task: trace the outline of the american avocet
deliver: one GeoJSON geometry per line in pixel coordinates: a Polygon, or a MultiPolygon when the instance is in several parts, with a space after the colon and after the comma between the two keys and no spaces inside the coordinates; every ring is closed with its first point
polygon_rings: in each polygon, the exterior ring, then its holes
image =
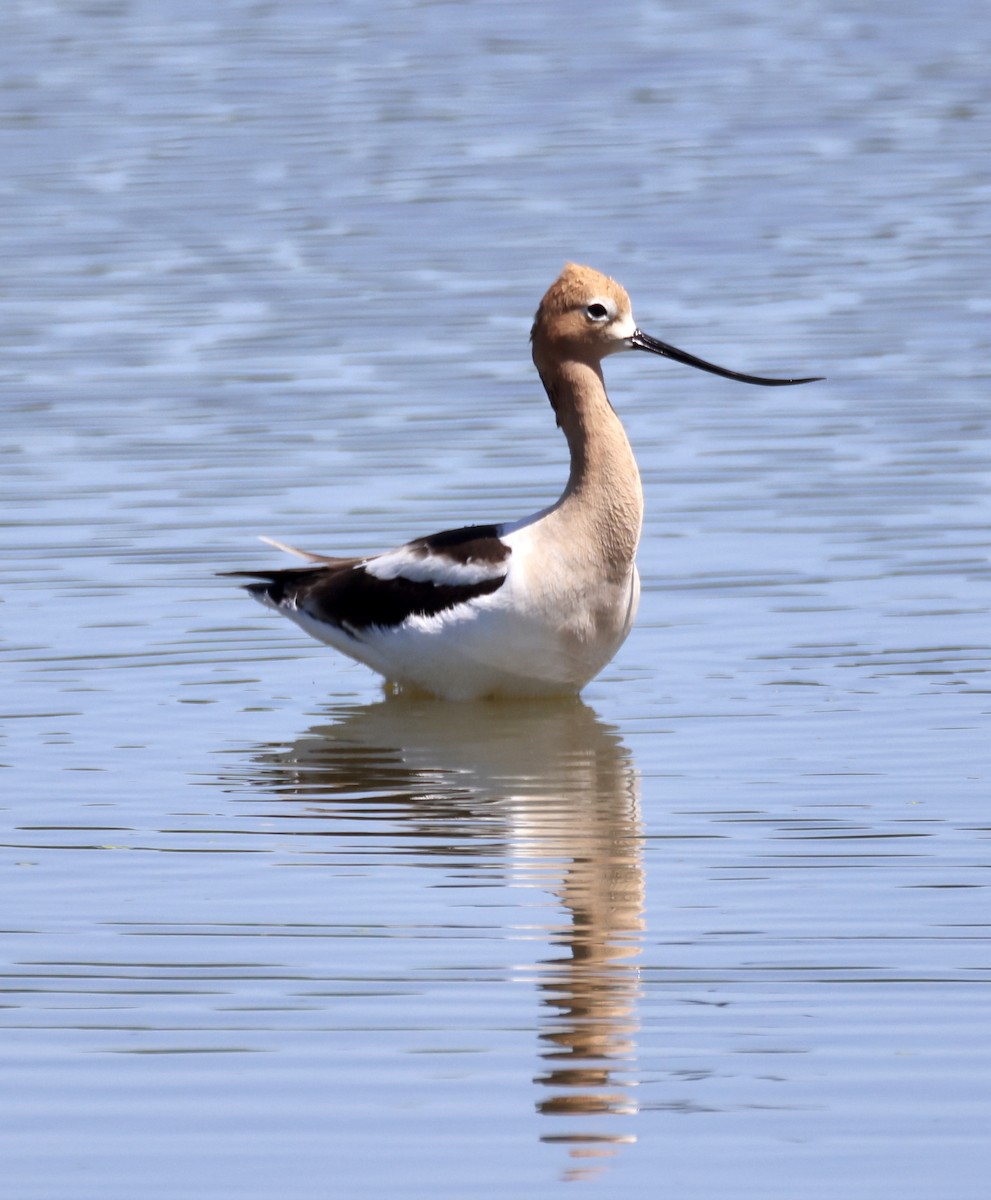
{"type": "Polygon", "coordinates": [[[618,283],[590,268],[569,263],[542,299],[531,331],[532,357],[570,451],[570,475],[561,498],[551,506],[514,523],[469,526],[418,538],[396,549],[366,558],[333,558],[263,539],[314,564],[303,568],[236,572],[264,581],[245,585],[254,598],[287,616],[309,634],[372,668],[394,684],[449,699],[575,694],[611,660],[633,626],[641,586],[634,561],[642,525],[643,498],[638,467],[623,428],[606,394],[600,362],[608,355],[625,350],[645,350],[737,381],[772,386],[806,383],[815,379],[768,379],[720,368],[641,332],[633,320],[629,296],[618,283]]]}

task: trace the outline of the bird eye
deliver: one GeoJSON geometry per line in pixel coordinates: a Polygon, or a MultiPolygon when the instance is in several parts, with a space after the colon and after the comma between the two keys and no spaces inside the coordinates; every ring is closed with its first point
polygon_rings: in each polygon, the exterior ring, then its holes
{"type": "Polygon", "coordinates": [[[587,316],[594,321],[601,321],[606,319],[609,315],[608,309],[604,304],[597,302],[593,302],[587,306],[585,311],[587,316]]]}

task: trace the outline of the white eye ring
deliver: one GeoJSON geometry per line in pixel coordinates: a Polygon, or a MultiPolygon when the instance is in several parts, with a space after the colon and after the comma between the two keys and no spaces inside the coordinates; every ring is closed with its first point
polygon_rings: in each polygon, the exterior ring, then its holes
{"type": "Polygon", "coordinates": [[[612,318],[613,314],[609,304],[600,300],[594,300],[585,307],[585,314],[588,319],[597,323],[603,322],[612,318]]]}

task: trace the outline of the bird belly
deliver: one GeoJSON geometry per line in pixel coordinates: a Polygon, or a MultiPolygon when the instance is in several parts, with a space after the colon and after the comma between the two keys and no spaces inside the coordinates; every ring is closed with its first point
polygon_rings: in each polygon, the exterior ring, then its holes
{"type": "Polygon", "coordinates": [[[624,589],[600,589],[596,596],[584,596],[580,605],[573,596],[538,593],[511,572],[506,584],[493,594],[479,597],[431,616],[414,616],[395,626],[372,626],[355,631],[321,621],[302,610],[281,610],[308,634],[361,662],[391,681],[447,699],[466,700],[487,697],[518,697],[575,694],[611,660],[632,627],[640,586],[634,567],[624,589]]]}

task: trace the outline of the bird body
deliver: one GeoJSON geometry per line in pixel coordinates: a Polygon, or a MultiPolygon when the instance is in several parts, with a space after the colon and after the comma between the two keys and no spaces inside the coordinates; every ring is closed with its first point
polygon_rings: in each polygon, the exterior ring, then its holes
{"type": "Polygon", "coordinates": [[[310,566],[285,570],[242,572],[262,581],[246,585],[252,596],[291,619],[310,635],[372,668],[391,683],[451,700],[575,694],[610,661],[631,631],[641,590],[635,563],[643,516],[642,485],[632,448],[606,393],[601,364],[609,354],[638,348],[746,382],[773,384],[807,382],[743,376],[709,364],[641,333],[633,320],[629,298],[619,283],[589,268],[569,263],[541,301],[531,335],[534,362],[569,446],[571,465],[567,486],[556,504],[516,523],[456,528],[368,558],[333,558],[275,544],[310,561],[310,566]]]}

